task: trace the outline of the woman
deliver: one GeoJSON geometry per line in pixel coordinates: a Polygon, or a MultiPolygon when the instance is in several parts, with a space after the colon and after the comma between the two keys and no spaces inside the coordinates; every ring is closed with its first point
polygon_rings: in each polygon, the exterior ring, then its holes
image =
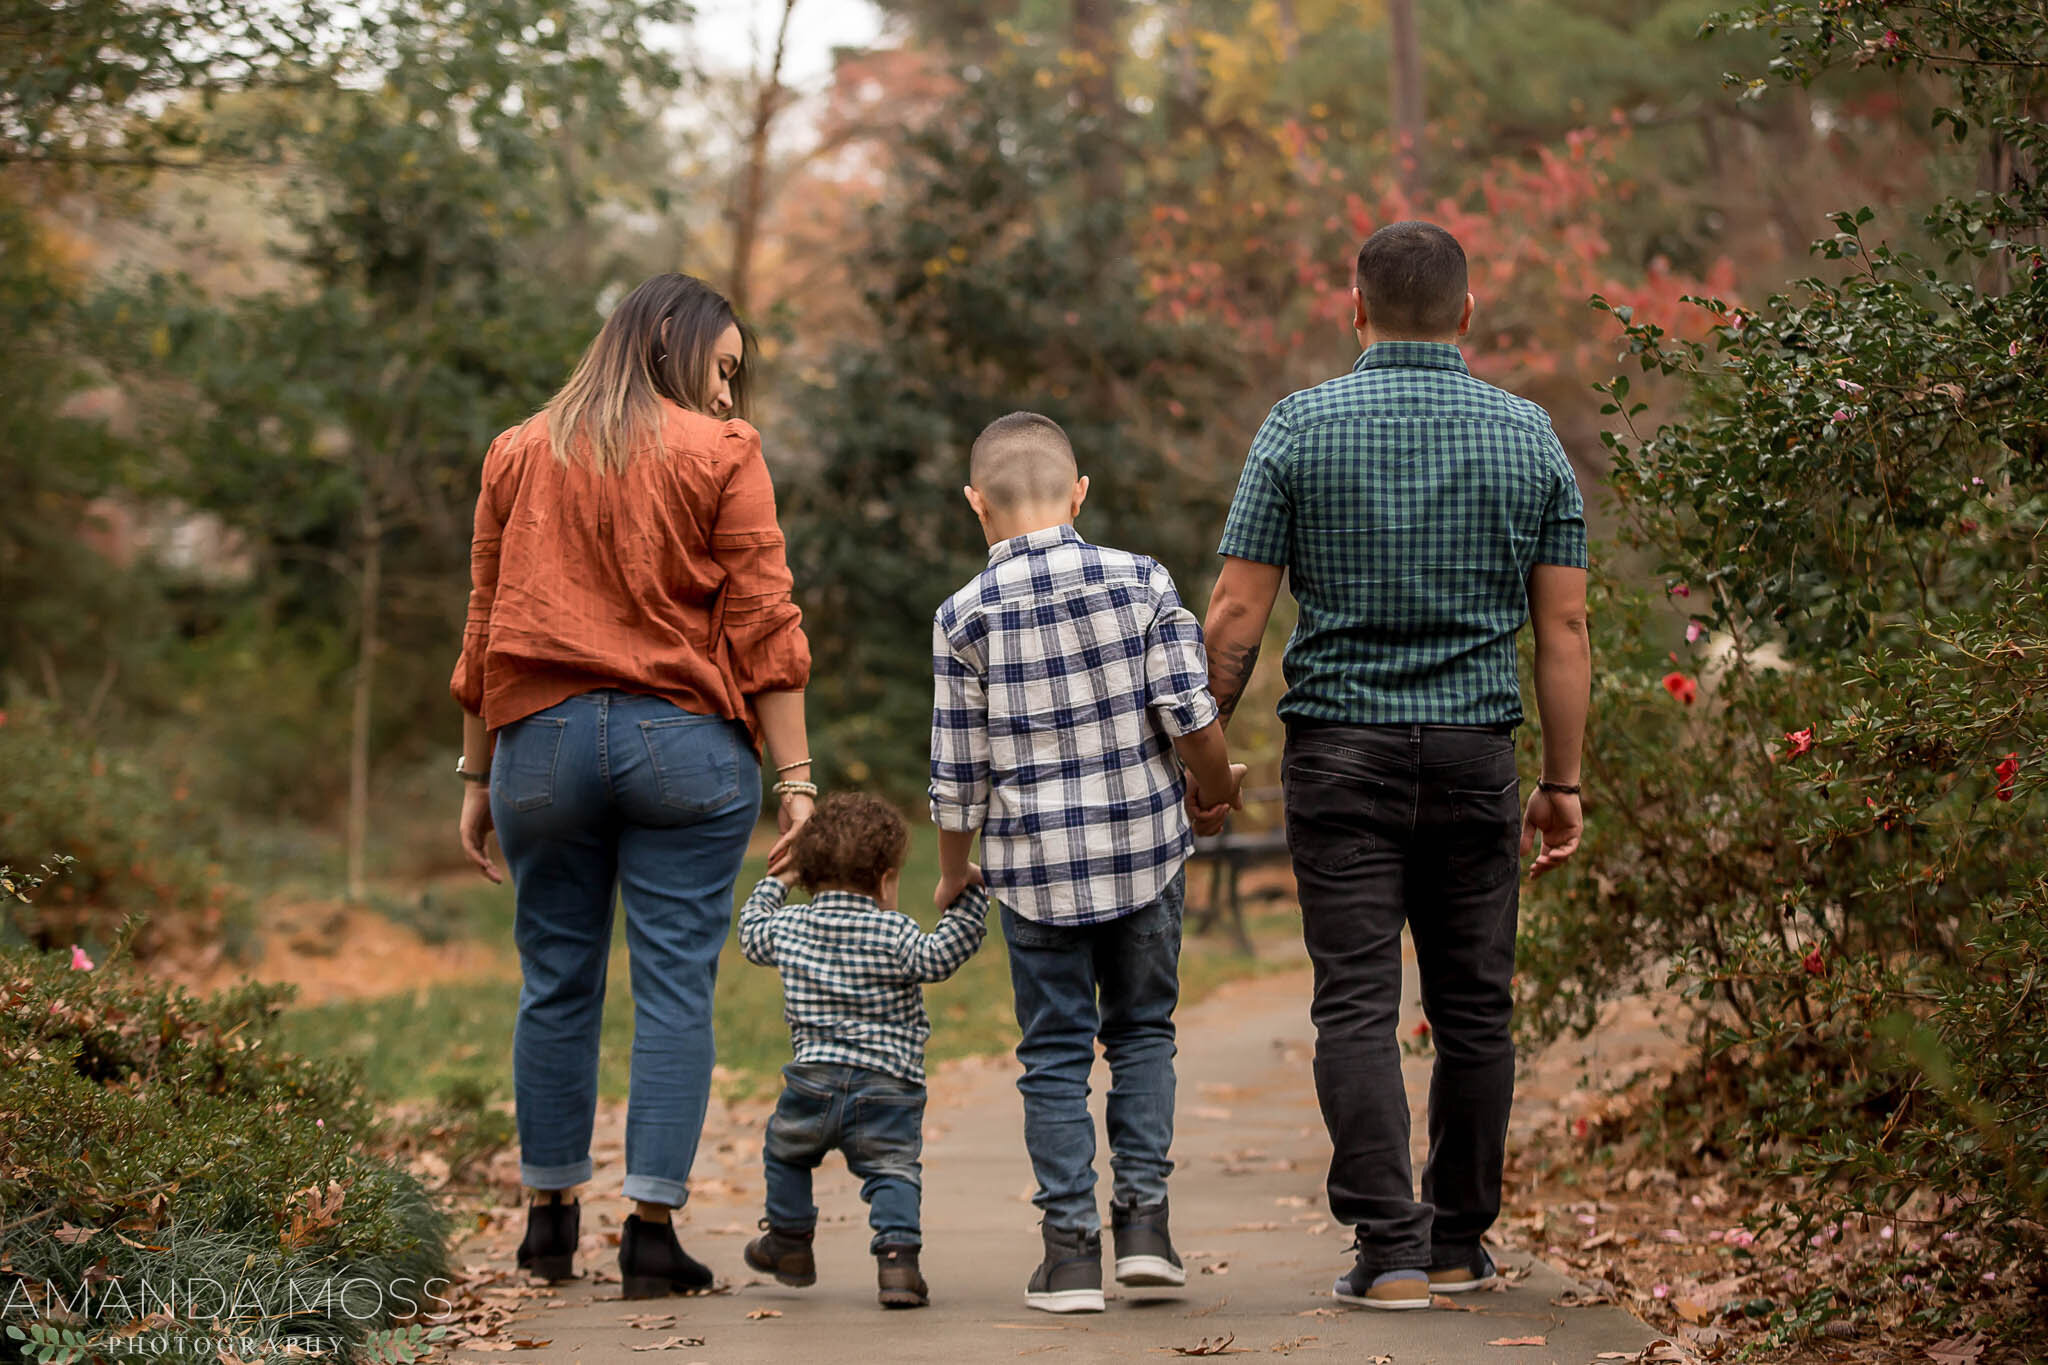
{"type": "Polygon", "coordinates": [[[733,886],[760,810],[759,742],[776,765],[781,837],[770,857],[776,868],[813,805],[802,695],[810,665],[758,434],[745,420],[750,344],[728,302],[698,279],[671,273],[647,280],[618,306],[547,410],[495,440],[485,460],[472,549],[473,593],[451,691],[464,710],[462,845],[484,876],[502,881],[485,844],[494,827],[514,879],[523,986],[512,1048],[523,1183],[535,1192],[518,1263],[551,1281],[570,1277],[581,1215],[569,1192],[590,1177],[600,1027],[615,893],[624,903],[635,1012],[624,1193],[638,1203],[618,1243],[624,1296],[638,1298],[710,1288],[712,1273],[680,1248],[669,1215],[682,1204],[708,1101],[713,1055],[712,1002],[717,961],[733,911],[733,886]]]}

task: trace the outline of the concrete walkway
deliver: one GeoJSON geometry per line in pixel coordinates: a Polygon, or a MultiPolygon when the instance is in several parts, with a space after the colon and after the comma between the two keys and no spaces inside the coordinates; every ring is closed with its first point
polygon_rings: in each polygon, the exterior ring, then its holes
{"type": "MultiPolygon", "coordinates": [[[[759,1137],[767,1103],[731,1107],[713,1117],[681,1236],[685,1246],[732,1284],[730,1294],[630,1303],[618,1299],[614,1243],[627,1206],[619,1199],[618,1112],[601,1115],[597,1181],[585,1193],[584,1278],[523,1299],[503,1338],[543,1342],[508,1358],[524,1362],[833,1362],[1124,1361],[1173,1359],[1232,1338],[1228,1353],[1324,1353],[1333,1359],[1413,1365],[1437,1362],[1591,1363],[1603,1352],[1639,1352],[1657,1335],[1619,1307],[1554,1307],[1569,1282],[1543,1263],[1503,1256],[1518,1278],[1505,1290],[1465,1296],[1457,1309],[1392,1314],[1348,1308],[1330,1298],[1331,1281],[1349,1266],[1347,1231],[1327,1220],[1321,1191],[1328,1149],[1309,1075],[1308,976],[1292,973],[1231,985],[1181,1016],[1180,1095],[1172,1193],[1175,1241],[1191,1272],[1186,1291],[1148,1302],[1113,1287],[1106,1313],[1060,1317],[1026,1310],[1021,1295],[1040,1252],[1012,1058],[951,1064],[934,1076],[927,1115],[924,1270],[932,1289],[932,1308],[888,1313],[876,1306],[864,1206],[838,1157],[820,1171],[819,1284],[802,1291],[759,1280],[740,1258],[760,1211],[759,1137]],[[1494,1344],[1537,1337],[1542,1344],[1494,1344]]],[[[521,1225],[516,1209],[466,1249],[467,1260],[509,1268],[521,1225]]],[[[1407,1087],[1419,1106],[1426,1089],[1427,1060],[1411,1059],[1407,1087]]],[[[1100,1197],[1109,1198],[1105,1145],[1100,1197]]],[[[1097,1065],[1097,1109],[1107,1072],[1097,1065]]]]}

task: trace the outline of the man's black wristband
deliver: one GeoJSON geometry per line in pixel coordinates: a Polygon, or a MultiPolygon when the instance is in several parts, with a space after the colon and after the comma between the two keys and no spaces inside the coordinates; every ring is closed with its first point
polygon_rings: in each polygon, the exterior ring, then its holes
{"type": "Polygon", "coordinates": [[[1543,780],[1538,783],[1539,790],[1558,794],[1578,795],[1582,792],[1579,784],[1567,784],[1543,780]]]}

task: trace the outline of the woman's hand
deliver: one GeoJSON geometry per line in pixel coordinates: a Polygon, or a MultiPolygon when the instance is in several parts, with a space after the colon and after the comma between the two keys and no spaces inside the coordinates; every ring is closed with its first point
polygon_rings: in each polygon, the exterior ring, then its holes
{"type": "Polygon", "coordinates": [[[488,789],[481,784],[466,784],[459,824],[459,836],[464,853],[486,879],[493,883],[502,883],[504,878],[489,852],[488,840],[494,828],[488,789]]]}
{"type": "Polygon", "coordinates": [[[800,793],[785,793],[781,799],[778,809],[778,826],[781,836],[770,851],[768,865],[769,874],[782,879],[793,866],[793,845],[804,824],[810,819],[815,807],[814,797],[800,793]]]}

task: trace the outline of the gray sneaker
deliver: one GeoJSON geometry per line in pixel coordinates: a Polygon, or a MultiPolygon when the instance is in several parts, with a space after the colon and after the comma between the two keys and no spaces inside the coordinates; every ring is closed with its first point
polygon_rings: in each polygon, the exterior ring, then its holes
{"type": "Polygon", "coordinates": [[[1186,1271],[1172,1245],[1168,1229],[1168,1204],[1163,1200],[1156,1205],[1139,1207],[1112,1204],[1111,1215],[1115,1255],[1115,1274],[1118,1284],[1129,1287],[1180,1287],[1186,1284],[1186,1271]]]}
{"type": "Polygon", "coordinates": [[[1105,1307],[1102,1285],[1100,1233],[1058,1229],[1049,1224],[1042,1224],[1044,1258],[1027,1285],[1026,1303],[1031,1308],[1054,1313],[1101,1312],[1105,1307]]]}

